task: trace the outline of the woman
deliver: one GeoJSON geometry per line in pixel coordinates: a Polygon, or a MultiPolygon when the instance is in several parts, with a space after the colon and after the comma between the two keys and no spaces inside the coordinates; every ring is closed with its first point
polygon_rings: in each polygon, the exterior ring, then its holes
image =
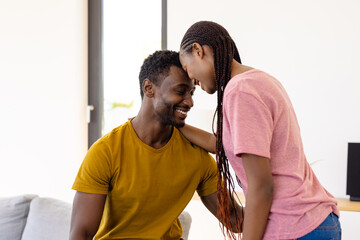
{"type": "MultiPolygon", "coordinates": [[[[210,94],[217,92],[218,105],[217,110],[217,126],[216,137],[190,126],[186,126],[180,130],[188,139],[210,151],[216,150],[216,156],[219,172],[218,197],[220,218],[226,220],[230,217],[224,201],[227,187],[233,192],[234,186],[230,175],[228,161],[230,163],[246,196],[246,206],[242,227],[244,239],[341,239],[341,231],[336,199],[321,186],[305,157],[299,127],[293,107],[289,98],[281,83],[269,74],[242,64],[236,45],[226,30],[216,22],[202,21],[192,25],[185,34],[182,40],[180,50],[180,60],[183,67],[191,79],[205,91],[210,94]]],[[[228,228],[226,232],[234,238],[228,228]]]]}

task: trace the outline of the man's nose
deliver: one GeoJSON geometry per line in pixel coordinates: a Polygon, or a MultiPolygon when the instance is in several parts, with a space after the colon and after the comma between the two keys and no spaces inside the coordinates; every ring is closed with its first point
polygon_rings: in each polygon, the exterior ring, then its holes
{"type": "Polygon", "coordinates": [[[185,103],[188,107],[192,108],[194,104],[193,99],[191,94],[187,94],[187,95],[184,100],[184,105],[185,103]]]}

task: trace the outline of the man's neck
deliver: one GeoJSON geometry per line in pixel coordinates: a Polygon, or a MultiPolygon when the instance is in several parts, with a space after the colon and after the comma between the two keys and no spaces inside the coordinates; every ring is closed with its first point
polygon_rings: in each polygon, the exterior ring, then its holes
{"type": "Polygon", "coordinates": [[[150,146],[156,149],[158,149],[166,145],[172,136],[173,126],[167,125],[162,124],[150,114],[145,113],[141,108],[138,114],[131,122],[134,130],[141,141],[150,146]]]}

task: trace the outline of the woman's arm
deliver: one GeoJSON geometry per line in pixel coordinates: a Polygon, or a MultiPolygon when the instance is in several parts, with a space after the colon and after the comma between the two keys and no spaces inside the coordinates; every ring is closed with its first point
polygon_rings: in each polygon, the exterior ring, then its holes
{"type": "Polygon", "coordinates": [[[273,179],[269,161],[268,158],[250,154],[241,154],[244,168],[248,182],[248,189],[246,199],[246,208],[243,225],[243,240],[262,240],[267,224],[273,197],[273,179]]]}
{"type": "Polygon", "coordinates": [[[195,127],[185,124],[185,126],[179,129],[186,138],[191,142],[199,146],[209,152],[215,154],[216,152],[216,138],[213,134],[195,127]]]}

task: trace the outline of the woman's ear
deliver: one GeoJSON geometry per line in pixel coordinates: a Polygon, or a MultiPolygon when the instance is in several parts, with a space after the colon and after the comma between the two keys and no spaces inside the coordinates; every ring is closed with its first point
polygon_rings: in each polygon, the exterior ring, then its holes
{"type": "Polygon", "coordinates": [[[197,57],[203,58],[204,53],[204,49],[203,48],[200,44],[195,42],[192,46],[193,52],[197,57]]]}
{"type": "Polygon", "coordinates": [[[147,98],[152,98],[154,95],[154,86],[153,81],[152,83],[149,79],[145,79],[142,84],[142,88],[145,96],[149,97],[147,98]]]}

